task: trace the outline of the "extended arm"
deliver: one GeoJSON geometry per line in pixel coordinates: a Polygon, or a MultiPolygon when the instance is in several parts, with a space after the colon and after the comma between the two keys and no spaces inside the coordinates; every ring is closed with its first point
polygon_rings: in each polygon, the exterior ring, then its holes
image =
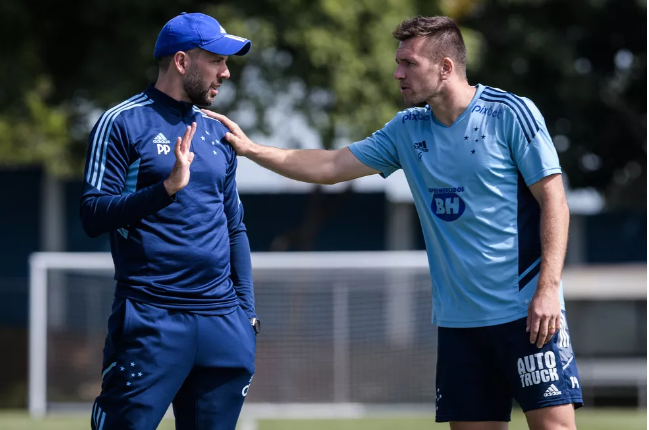
{"type": "Polygon", "coordinates": [[[561,311],[558,292],[560,285],[568,238],[569,218],[569,211],[560,173],[545,177],[529,187],[533,195],[540,205],[541,211],[541,224],[540,228],[542,256],[537,289],[531,302],[528,320],[528,328],[531,334],[530,341],[540,347],[549,341],[554,333],[559,330],[561,319],[561,311]]]}
{"type": "Polygon", "coordinates": [[[302,150],[284,149],[261,145],[253,142],[242,132],[238,125],[223,115],[217,114],[211,111],[203,110],[206,114],[222,122],[231,131],[224,136],[235,150],[237,154],[248,158],[266,168],[286,177],[303,182],[326,184],[332,184],[378,173],[378,171],[364,164],[347,148],[329,151],[325,150],[302,150]]]}

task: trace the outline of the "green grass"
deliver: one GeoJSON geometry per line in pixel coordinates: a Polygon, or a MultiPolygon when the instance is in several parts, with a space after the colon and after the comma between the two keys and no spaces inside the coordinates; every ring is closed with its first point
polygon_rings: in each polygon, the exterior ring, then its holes
{"type": "MultiPolygon", "coordinates": [[[[327,420],[261,420],[258,424],[258,430],[389,430],[417,430],[448,429],[448,424],[434,424],[434,418],[394,418],[327,420]]],[[[582,409],[577,412],[577,422],[579,430],[638,430],[647,428],[647,410],[636,410],[582,409]]],[[[5,430],[89,430],[89,417],[77,416],[54,416],[41,420],[31,420],[24,411],[0,411],[0,429],[5,430]]],[[[523,430],[527,428],[523,414],[517,411],[513,416],[510,430],[523,430]]],[[[172,430],[175,428],[173,419],[165,419],[157,430],[172,430]]]]}
{"type": "MultiPolygon", "coordinates": [[[[420,430],[449,429],[448,424],[435,423],[433,417],[429,418],[393,419],[330,420],[269,420],[261,421],[258,430],[370,430],[420,430]]],[[[583,409],[576,412],[578,430],[647,430],[647,410],[633,410],[583,409]]],[[[528,428],[523,413],[517,410],[512,416],[512,421],[510,425],[510,430],[524,430],[528,428]]]]}

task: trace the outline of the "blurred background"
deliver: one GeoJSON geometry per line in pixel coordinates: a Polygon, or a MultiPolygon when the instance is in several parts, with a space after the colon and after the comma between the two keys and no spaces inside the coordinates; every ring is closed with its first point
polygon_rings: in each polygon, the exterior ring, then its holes
{"type": "MultiPolygon", "coordinates": [[[[29,257],[33,252],[108,253],[108,235],[92,240],[85,236],[78,220],[83,164],[90,130],[102,112],[156,82],[157,64],[151,55],[158,33],[166,21],[183,11],[202,12],[216,17],[229,32],[254,41],[249,56],[229,59],[232,78],[223,85],[212,108],[233,118],[256,141],[286,148],[340,148],[371,134],[405,107],[393,78],[396,43],[390,34],[403,19],[417,15],[449,15],[459,23],[466,41],[468,82],[487,84],[532,99],[542,112],[561,160],[571,213],[571,229],[564,281],[572,339],[589,408],[623,407],[646,418],[646,259],[647,255],[646,0],[263,0],[204,2],[188,0],[74,0],[44,3],[36,0],[3,0],[0,4],[0,38],[4,39],[0,66],[0,182],[5,184],[0,202],[0,343],[8,353],[0,354],[0,408],[28,408],[29,257]]],[[[240,158],[237,178],[252,250],[257,253],[255,271],[257,303],[265,330],[258,343],[257,374],[247,404],[393,405],[433,413],[436,333],[430,322],[430,281],[423,258],[424,238],[405,178],[397,173],[385,181],[376,175],[327,188],[290,181],[240,158]],[[390,254],[366,254],[381,251],[413,251],[390,254]]],[[[103,254],[97,263],[83,257],[57,270],[47,258],[40,261],[45,274],[47,349],[40,350],[47,363],[46,401],[49,409],[84,410],[99,391],[101,352],[113,287],[110,258],[103,254]]]]}

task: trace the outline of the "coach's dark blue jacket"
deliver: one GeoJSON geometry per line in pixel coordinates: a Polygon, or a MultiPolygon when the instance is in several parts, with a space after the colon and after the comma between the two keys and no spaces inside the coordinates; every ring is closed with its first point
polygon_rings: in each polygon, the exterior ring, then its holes
{"type": "Polygon", "coordinates": [[[85,173],[85,184],[81,204],[81,219],[85,232],[92,238],[109,231],[117,283],[116,297],[126,297],[167,308],[217,315],[227,313],[240,305],[250,317],[255,316],[250,250],[243,218],[244,211],[237,192],[235,178],[237,159],[234,150],[222,139],[227,130],[221,123],[208,117],[192,104],[177,101],[151,86],[146,91],[110,109],[100,117],[90,136],[85,173]],[[198,124],[191,148],[195,156],[190,168],[191,175],[188,185],[171,198],[162,183],[169,175],[175,161],[174,148],[176,140],[194,120],[198,124]]]}

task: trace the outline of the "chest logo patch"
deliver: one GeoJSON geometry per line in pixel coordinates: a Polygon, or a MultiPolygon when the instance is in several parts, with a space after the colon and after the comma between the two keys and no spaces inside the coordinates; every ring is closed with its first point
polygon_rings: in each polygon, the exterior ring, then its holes
{"type": "Polygon", "coordinates": [[[433,193],[431,207],[432,212],[440,219],[447,222],[455,221],[460,218],[466,209],[466,205],[463,199],[457,194],[463,192],[465,187],[460,187],[456,188],[441,188],[433,189],[433,193]]]}
{"type": "Polygon", "coordinates": [[[153,143],[157,144],[157,151],[158,155],[163,154],[167,155],[170,151],[170,141],[161,133],[160,133],[153,139],[153,143]]]}

